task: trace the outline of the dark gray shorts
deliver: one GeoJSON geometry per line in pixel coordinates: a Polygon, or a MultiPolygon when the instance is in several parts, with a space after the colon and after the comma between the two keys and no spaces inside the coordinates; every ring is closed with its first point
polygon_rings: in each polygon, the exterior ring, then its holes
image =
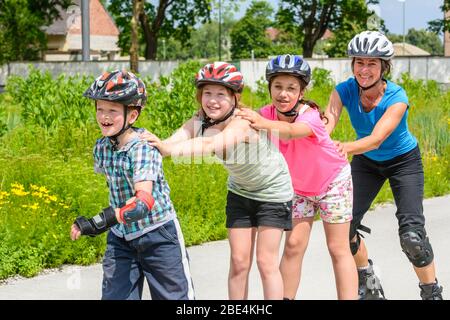
{"type": "Polygon", "coordinates": [[[227,196],[226,215],[227,215],[226,224],[226,228],[246,228],[264,226],[268,226],[288,230],[292,230],[292,201],[276,203],[272,202],[263,202],[251,199],[241,196],[229,191],[227,196]]]}

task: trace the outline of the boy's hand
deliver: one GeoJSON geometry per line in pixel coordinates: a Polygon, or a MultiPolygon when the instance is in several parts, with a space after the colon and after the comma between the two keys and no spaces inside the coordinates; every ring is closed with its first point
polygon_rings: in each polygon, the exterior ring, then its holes
{"type": "Polygon", "coordinates": [[[80,230],[77,226],[78,225],[74,224],[71,227],[71,229],[70,236],[73,241],[77,240],[79,239],[81,235],[81,231],[80,230]]]}
{"type": "Polygon", "coordinates": [[[241,118],[249,121],[251,127],[257,130],[263,129],[265,128],[264,124],[265,120],[260,114],[253,110],[246,108],[239,108],[239,109],[236,114],[237,116],[241,117],[241,118]]]}
{"type": "MultiPolygon", "coordinates": [[[[123,224],[126,222],[122,220],[120,213],[120,208],[116,208],[115,211],[116,218],[118,222],[123,224]]],[[[136,197],[134,195],[133,197],[127,200],[125,205],[127,205],[135,201],[136,197]]]]}
{"type": "MultiPolygon", "coordinates": [[[[118,223],[116,216],[116,210],[111,207],[103,209],[99,214],[91,218],[87,219],[86,217],[82,216],[77,217],[74,223],[82,235],[87,235],[93,237],[98,235],[106,231],[111,227],[118,223]]],[[[75,229],[72,239],[75,240],[78,234],[75,229]]]]}

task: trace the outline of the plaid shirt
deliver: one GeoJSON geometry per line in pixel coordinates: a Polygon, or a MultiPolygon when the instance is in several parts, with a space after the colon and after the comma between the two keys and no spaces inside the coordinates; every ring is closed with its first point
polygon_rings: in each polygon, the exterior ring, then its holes
{"type": "MultiPolygon", "coordinates": [[[[125,237],[126,240],[132,240],[151,230],[155,229],[168,221],[173,219],[176,215],[173,205],[170,199],[170,189],[164,177],[162,166],[162,157],[157,149],[149,145],[146,141],[136,138],[130,141],[117,151],[114,151],[108,138],[104,137],[97,140],[93,153],[94,157],[94,168],[96,172],[106,175],[109,191],[109,199],[110,205],[114,208],[119,208],[124,206],[127,200],[134,196],[136,191],[133,186],[138,182],[147,181],[153,181],[152,195],[155,200],[151,213],[146,217],[138,221],[127,224],[118,224],[111,228],[111,231],[119,237],[125,237]]],[[[140,132],[143,130],[134,128],[136,131],[140,132]]]]}

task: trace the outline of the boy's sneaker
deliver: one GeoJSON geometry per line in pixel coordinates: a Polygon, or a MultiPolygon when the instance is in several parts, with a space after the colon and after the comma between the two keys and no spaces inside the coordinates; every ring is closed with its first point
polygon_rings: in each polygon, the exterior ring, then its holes
{"type": "Polygon", "coordinates": [[[439,285],[437,280],[436,278],[436,282],[431,284],[423,285],[419,283],[419,286],[421,290],[420,295],[423,301],[424,300],[443,300],[442,294],[443,288],[443,287],[439,285]]]}
{"type": "Polygon", "coordinates": [[[362,270],[358,270],[358,280],[359,284],[358,289],[359,300],[385,300],[384,292],[381,285],[380,280],[376,275],[373,269],[373,262],[369,259],[369,265],[367,269],[362,270]]]}

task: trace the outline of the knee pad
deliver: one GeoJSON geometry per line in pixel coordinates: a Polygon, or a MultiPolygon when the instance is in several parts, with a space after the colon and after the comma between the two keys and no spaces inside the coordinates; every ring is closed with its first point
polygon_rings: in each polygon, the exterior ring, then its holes
{"type": "Polygon", "coordinates": [[[410,228],[400,232],[400,243],[403,251],[406,255],[410,262],[416,267],[424,267],[430,264],[433,260],[434,256],[433,251],[425,230],[423,227],[416,227],[414,228],[410,228]]]}
{"type": "Polygon", "coordinates": [[[364,237],[358,230],[360,230],[366,232],[370,234],[371,232],[370,228],[360,224],[358,225],[353,225],[353,223],[350,227],[350,232],[349,236],[350,240],[350,245],[351,252],[353,256],[357,254],[360,245],[361,239],[361,237],[365,238],[364,237]],[[356,241],[354,242],[351,241],[356,235],[356,241]]]}
{"type": "Polygon", "coordinates": [[[354,242],[350,241],[350,246],[351,252],[353,256],[357,254],[360,244],[360,235],[357,231],[356,236],[356,241],[354,242]]]}

